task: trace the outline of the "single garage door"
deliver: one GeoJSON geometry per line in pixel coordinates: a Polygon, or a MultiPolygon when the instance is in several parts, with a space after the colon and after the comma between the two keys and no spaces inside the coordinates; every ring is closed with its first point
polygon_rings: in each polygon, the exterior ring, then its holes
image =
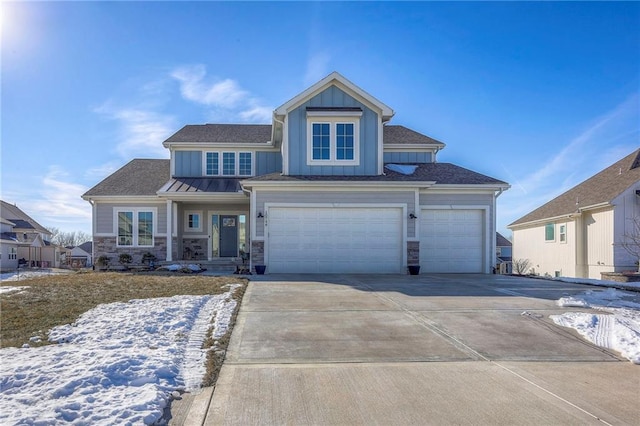
{"type": "Polygon", "coordinates": [[[400,273],[402,266],[402,209],[396,208],[272,208],[268,210],[267,227],[267,242],[268,272],[279,273],[400,273]]]}
{"type": "Polygon", "coordinates": [[[484,273],[483,260],[484,211],[477,209],[454,210],[446,209],[424,209],[421,214],[420,225],[420,258],[421,272],[444,273],[484,273]]]}

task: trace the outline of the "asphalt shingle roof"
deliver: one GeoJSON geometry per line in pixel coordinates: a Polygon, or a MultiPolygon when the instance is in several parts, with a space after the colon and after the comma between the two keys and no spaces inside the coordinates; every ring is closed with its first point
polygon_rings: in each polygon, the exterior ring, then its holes
{"type": "MultiPolygon", "coordinates": [[[[265,143],[269,142],[271,138],[271,125],[249,124],[205,124],[201,125],[186,125],[164,142],[173,143],[232,143],[245,144],[265,143]]],[[[400,125],[385,125],[383,128],[383,140],[385,144],[442,144],[442,142],[400,125]]]]}
{"type": "Polygon", "coordinates": [[[291,182],[298,181],[351,181],[355,182],[374,181],[384,182],[397,181],[413,182],[428,181],[434,181],[438,184],[458,184],[462,185],[475,184],[486,184],[507,185],[507,183],[499,180],[450,163],[428,163],[417,165],[415,172],[409,175],[402,174],[385,168],[385,175],[363,176],[321,176],[317,175],[309,176],[285,176],[279,173],[274,173],[247,179],[249,181],[287,181],[291,182]]]}
{"type": "Polygon", "coordinates": [[[538,208],[510,224],[510,226],[551,218],[573,213],[579,209],[611,201],[632,185],[640,182],[640,148],[622,159],[538,208]]]}
{"type": "Polygon", "coordinates": [[[205,124],[201,125],[186,125],[164,142],[175,143],[266,143],[270,141],[271,137],[271,125],[251,124],[205,124]]]}
{"type": "Polygon", "coordinates": [[[170,178],[170,160],[166,159],[134,159],[96,185],[84,194],[83,197],[102,196],[141,196],[156,195],[156,193],[170,178]]]}

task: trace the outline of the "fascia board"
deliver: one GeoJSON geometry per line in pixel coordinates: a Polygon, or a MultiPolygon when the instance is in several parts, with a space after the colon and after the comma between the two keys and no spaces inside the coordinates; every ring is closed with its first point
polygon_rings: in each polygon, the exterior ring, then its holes
{"type": "Polygon", "coordinates": [[[187,150],[194,149],[198,150],[209,149],[229,148],[238,149],[244,148],[259,149],[271,149],[275,147],[273,141],[269,141],[262,143],[245,143],[223,142],[173,142],[166,145],[163,143],[166,148],[169,148],[173,151],[187,150]]]}
{"type": "Polygon", "coordinates": [[[168,200],[175,201],[197,201],[201,202],[205,200],[208,202],[211,201],[231,201],[235,202],[247,200],[248,202],[248,197],[244,192],[232,193],[222,193],[200,192],[196,192],[190,193],[187,192],[183,193],[158,193],[159,198],[164,201],[168,200]]]}
{"type": "Polygon", "coordinates": [[[503,185],[497,184],[438,184],[436,180],[435,185],[428,190],[431,191],[444,191],[469,190],[479,190],[484,192],[491,191],[503,191],[509,189],[511,186],[507,184],[503,185]]]}
{"type": "Polygon", "coordinates": [[[524,228],[528,227],[535,226],[557,221],[563,219],[573,220],[573,219],[581,216],[584,211],[592,210],[609,207],[614,207],[608,202],[600,203],[580,208],[575,212],[568,213],[551,217],[548,217],[526,222],[515,224],[511,224],[506,227],[512,229],[524,228]]]}
{"type": "Polygon", "coordinates": [[[534,226],[538,226],[557,221],[562,220],[573,220],[573,219],[581,216],[581,213],[577,212],[573,212],[575,213],[571,213],[550,217],[544,218],[532,221],[516,224],[511,224],[506,227],[513,230],[522,228],[526,228],[534,226]]]}
{"type": "Polygon", "coordinates": [[[364,188],[379,188],[384,187],[399,188],[421,188],[428,187],[436,183],[432,181],[394,181],[390,182],[372,181],[363,181],[359,182],[347,181],[305,181],[301,182],[281,181],[241,181],[240,184],[244,187],[265,189],[272,188],[276,189],[301,188],[327,188],[331,190],[338,191],[347,189],[350,190],[356,190],[364,188]]]}
{"type": "Polygon", "coordinates": [[[401,145],[394,145],[384,144],[384,152],[436,152],[444,147],[444,145],[427,144],[401,145]]]}
{"type": "Polygon", "coordinates": [[[288,111],[294,109],[312,97],[324,90],[335,82],[337,86],[351,95],[357,95],[355,97],[360,101],[364,101],[363,103],[374,106],[376,110],[380,112],[383,117],[389,118],[394,115],[394,111],[384,103],[357,86],[338,73],[334,71],[326,77],[311,86],[276,109],[275,113],[280,116],[286,115],[288,111]]]}
{"type": "Polygon", "coordinates": [[[109,196],[82,196],[83,199],[87,201],[101,202],[118,203],[134,203],[138,202],[151,203],[157,203],[161,202],[156,195],[138,196],[116,196],[113,195],[109,196]]]}

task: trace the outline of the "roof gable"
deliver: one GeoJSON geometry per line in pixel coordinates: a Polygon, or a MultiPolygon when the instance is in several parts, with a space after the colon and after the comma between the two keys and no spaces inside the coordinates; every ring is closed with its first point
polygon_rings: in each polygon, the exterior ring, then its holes
{"type": "Polygon", "coordinates": [[[282,116],[286,115],[288,111],[294,109],[321,92],[334,85],[352,96],[357,100],[367,105],[380,112],[384,121],[388,121],[394,114],[393,110],[385,104],[348,80],[339,73],[334,71],[326,77],[314,84],[279,107],[275,109],[275,114],[282,116]]]}
{"type": "Polygon", "coordinates": [[[598,173],[514,222],[509,225],[509,227],[517,225],[575,213],[580,210],[604,203],[610,202],[632,185],[640,182],[640,148],[598,173]]]}
{"type": "Polygon", "coordinates": [[[32,229],[40,233],[47,235],[51,235],[51,232],[41,225],[15,205],[10,204],[1,200],[0,201],[0,216],[6,221],[12,222],[14,224],[14,228],[19,229],[32,229]]]}

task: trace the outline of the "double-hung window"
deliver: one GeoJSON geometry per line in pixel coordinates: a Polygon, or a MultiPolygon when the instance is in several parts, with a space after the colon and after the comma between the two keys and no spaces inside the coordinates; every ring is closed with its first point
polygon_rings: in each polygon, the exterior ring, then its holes
{"type": "Polygon", "coordinates": [[[202,215],[200,211],[185,211],[185,227],[187,231],[202,231],[202,224],[201,219],[202,215]]]}
{"type": "Polygon", "coordinates": [[[154,221],[155,211],[144,209],[133,209],[129,210],[119,210],[116,212],[117,228],[117,246],[144,247],[149,247],[154,245],[154,221]]]}
{"type": "Polygon", "coordinates": [[[205,176],[251,176],[253,171],[252,152],[230,152],[206,152],[205,155],[204,166],[205,176]]]}
{"type": "Polygon", "coordinates": [[[312,165],[359,165],[359,151],[360,147],[359,132],[361,111],[351,111],[340,113],[333,111],[311,111],[307,110],[307,164],[312,165]]]}

